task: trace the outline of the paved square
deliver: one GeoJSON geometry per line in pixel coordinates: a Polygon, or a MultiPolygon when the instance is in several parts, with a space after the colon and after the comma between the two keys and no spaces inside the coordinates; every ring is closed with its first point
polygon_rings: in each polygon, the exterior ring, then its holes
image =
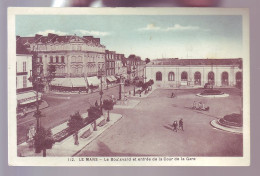
{"type": "Polygon", "coordinates": [[[226,98],[207,98],[197,97],[196,94],[202,91],[202,89],[178,90],[157,89],[149,96],[140,100],[141,102],[133,109],[116,109],[112,112],[123,114],[123,118],[108,130],[81,151],[78,155],[81,156],[243,156],[243,136],[238,134],[231,133],[215,129],[209,124],[212,120],[220,118],[227,114],[234,113],[240,113],[241,103],[241,92],[237,89],[220,89],[224,92],[231,95],[226,98]],[[194,100],[203,102],[210,107],[210,112],[203,112],[190,109],[194,100]],[[184,131],[173,132],[172,127],[173,120],[178,120],[183,117],[184,125],[184,131]],[[177,96],[176,98],[169,98],[173,90],[177,96]]]}

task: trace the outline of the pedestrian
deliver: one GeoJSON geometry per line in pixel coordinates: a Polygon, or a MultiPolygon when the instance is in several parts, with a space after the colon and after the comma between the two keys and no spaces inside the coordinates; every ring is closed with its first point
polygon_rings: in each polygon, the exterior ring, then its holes
{"type": "Polygon", "coordinates": [[[201,110],[202,108],[202,104],[201,100],[198,104],[198,109],[201,110]]]}
{"type": "Polygon", "coordinates": [[[180,128],[183,132],[184,130],[183,123],[183,119],[180,119],[179,122],[179,130],[180,128]]]}
{"type": "Polygon", "coordinates": [[[172,98],[176,97],[175,96],[174,92],[172,92],[171,97],[172,98]]]}
{"type": "Polygon", "coordinates": [[[96,99],[95,106],[98,107],[98,103],[96,99]]]}
{"type": "Polygon", "coordinates": [[[173,131],[176,131],[177,133],[177,128],[178,124],[177,121],[174,121],[173,124],[173,131]]]}
{"type": "Polygon", "coordinates": [[[193,102],[193,107],[191,108],[196,109],[196,101],[193,102]]]}
{"type": "Polygon", "coordinates": [[[79,145],[78,137],[78,133],[77,131],[74,135],[74,145],[79,145]]]}

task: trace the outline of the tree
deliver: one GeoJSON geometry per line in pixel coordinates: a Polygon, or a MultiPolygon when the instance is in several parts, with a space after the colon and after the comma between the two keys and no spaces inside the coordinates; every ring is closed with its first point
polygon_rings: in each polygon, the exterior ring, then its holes
{"type": "Polygon", "coordinates": [[[109,112],[109,111],[113,110],[114,103],[112,99],[105,99],[103,102],[103,108],[108,111],[108,114],[107,121],[110,121],[109,112]]]}
{"type": "Polygon", "coordinates": [[[46,83],[47,81],[48,91],[49,89],[49,85],[51,81],[55,78],[56,67],[53,65],[49,65],[47,69],[47,75],[45,77],[46,83]]]}
{"type": "Polygon", "coordinates": [[[99,107],[97,106],[92,106],[87,110],[88,112],[88,117],[91,122],[94,122],[94,131],[98,130],[97,129],[96,124],[96,119],[100,118],[102,115],[102,113],[99,107]]]}
{"type": "Polygon", "coordinates": [[[79,112],[74,113],[76,114],[70,115],[70,118],[67,124],[70,129],[72,132],[76,132],[77,131],[83,127],[84,123],[83,119],[79,113],[79,112]]]}
{"type": "Polygon", "coordinates": [[[75,141],[75,143],[73,144],[78,145],[78,133],[79,129],[81,129],[84,125],[84,121],[80,114],[79,113],[79,112],[74,113],[76,114],[70,115],[70,119],[67,124],[70,130],[70,131],[74,133],[75,141]]]}
{"type": "Polygon", "coordinates": [[[40,127],[34,137],[35,143],[34,141],[36,151],[34,152],[39,153],[40,153],[42,149],[43,151],[43,157],[46,157],[46,149],[51,149],[54,143],[54,139],[52,138],[52,134],[50,130],[46,130],[45,128],[41,127],[40,127]]]}
{"type": "Polygon", "coordinates": [[[146,90],[148,88],[149,84],[148,82],[144,83],[142,86],[142,90],[146,90]]]}
{"type": "Polygon", "coordinates": [[[145,59],[146,64],[148,64],[150,61],[150,59],[148,58],[145,59]]]}
{"type": "Polygon", "coordinates": [[[148,82],[148,85],[151,86],[152,89],[152,85],[154,84],[154,82],[151,78],[148,82]]]}
{"type": "Polygon", "coordinates": [[[138,81],[136,84],[137,87],[142,87],[144,83],[142,81],[138,81]]]}

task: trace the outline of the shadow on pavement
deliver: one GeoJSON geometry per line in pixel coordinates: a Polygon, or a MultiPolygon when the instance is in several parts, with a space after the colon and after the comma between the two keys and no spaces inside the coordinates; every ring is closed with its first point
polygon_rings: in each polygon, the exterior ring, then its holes
{"type": "Polygon", "coordinates": [[[172,125],[168,124],[168,126],[164,126],[166,125],[162,126],[167,129],[172,131],[173,129],[172,130],[172,125]],[[170,126],[170,127],[169,128],[169,126],[170,126]]]}
{"type": "MultiPolygon", "coordinates": [[[[140,156],[153,156],[153,155],[137,154],[133,153],[124,153],[114,152],[110,150],[110,148],[104,143],[99,141],[97,142],[98,148],[98,150],[96,151],[92,151],[86,150],[76,155],[79,156],[94,156],[98,157],[102,156],[106,157],[110,156],[112,157],[123,156],[128,157],[133,156],[131,157],[137,156],[135,157],[140,156]]],[[[155,154],[154,157],[155,156],[156,156],[155,154]]]]}

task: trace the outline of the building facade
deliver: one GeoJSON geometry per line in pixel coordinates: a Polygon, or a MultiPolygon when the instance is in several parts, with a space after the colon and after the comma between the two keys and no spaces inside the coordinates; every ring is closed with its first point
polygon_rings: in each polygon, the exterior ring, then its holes
{"type": "Polygon", "coordinates": [[[38,64],[42,65],[44,75],[48,74],[47,73],[47,69],[49,65],[54,65],[56,69],[56,77],[81,77],[96,76],[101,73],[105,75],[105,46],[101,45],[99,38],[95,38],[91,36],[86,36],[80,37],[75,35],[69,36],[61,36],[54,34],[48,34],[48,36],[36,35],[33,37],[18,37],[24,45],[29,45],[29,50],[37,54],[37,60],[38,64]]]}
{"type": "Polygon", "coordinates": [[[115,61],[116,55],[115,51],[111,51],[107,50],[104,52],[106,52],[105,56],[106,70],[106,75],[109,76],[115,75],[115,61]]]}
{"type": "Polygon", "coordinates": [[[241,86],[242,80],[242,59],[237,59],[171,59],[151,61],[146,67],[145,73],[148,80],[150,79],[154,80],[155,87],[173,88],[177,88],[182,86],[187,87],[203,87],[207,83],[218,87],[241,86]]]}
{"type": "Polygon", "coordinates": [[[16,85],[17,93],[19,93],[29,91],[33,89],[32,84],[33,83],[29,81],[30,75],[31,77],[32,63],[32,55],[30,54],[16,54],[16,85]]]}

